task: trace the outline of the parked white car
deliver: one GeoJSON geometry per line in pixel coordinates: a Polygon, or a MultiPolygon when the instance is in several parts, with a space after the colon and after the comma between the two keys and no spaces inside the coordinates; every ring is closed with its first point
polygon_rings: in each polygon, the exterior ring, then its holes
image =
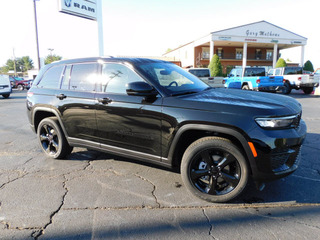
{"type": "Polygon", "coordinates": [[[10,81],[9,76],[5,75],[0,75],[0,95],[1,95],[5,98],[9,98],[9,97],[12,92],[11,84],[10,81]]]}
{"type": "Polygon", "coordinates": [[[319,85],[319,77],[315,75],[303,74],[303,68],[301,67],[283,67],[279,68],[271,69],[268,72],[268,76],[283,76],[284,82],[283,93],[288,94],[290,93],[292,89],[302,89],[305,94],[309,94],[313,91],[314,87],[320,86],[319,85]]]}
{"type": "Polygon", "coordinates": [[[188,72],[196,76],[201,80],[208,83],[208,81],[213,80],[214,80],[214,77],[211,77],[210,69],[206,68],[190,68],[185,70],[189,71],[188,72]]]}

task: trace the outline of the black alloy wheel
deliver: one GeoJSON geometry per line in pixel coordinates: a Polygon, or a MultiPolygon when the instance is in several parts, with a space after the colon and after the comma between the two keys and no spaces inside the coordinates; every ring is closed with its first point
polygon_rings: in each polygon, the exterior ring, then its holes
{"type": "Polygon", "coordinates": [[[237,147],[228,140],[223,138],[215,137],[206,137],[196,141],[188,147],[183,157],[181,167],[181,172],[183,180],[188,190],[195,195],[207,201],[216,202],[227,202],[237,197],[243,190],[246,187],[248,179],[248,167],[245,159],[237,147]]]}
{"type": "Polygon", "coordinates": [[[62,158],[71,153],[73,148],[69,146],[69,145],[59,125],[58,121],[56,117],[49,117],[51,118],[46,118],[41,121],[38,127],[38,129],[37,133],[39,142],[42,149],[46,154],[48,156],[55,159],[62,158]]]}

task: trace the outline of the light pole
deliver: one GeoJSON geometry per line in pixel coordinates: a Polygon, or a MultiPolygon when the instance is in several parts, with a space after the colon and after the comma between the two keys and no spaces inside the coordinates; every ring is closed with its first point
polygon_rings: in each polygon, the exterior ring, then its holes
{"type": "Polygon", "coordinates": [[[39,47],[38,34],[37,19],[36,5],[36,1],[41,1],[39,0],[33,0],[34,6],[34,10],[35,24],[36,40],[37,52],[38,68],[40,71],[40,62],[39,47]]]}

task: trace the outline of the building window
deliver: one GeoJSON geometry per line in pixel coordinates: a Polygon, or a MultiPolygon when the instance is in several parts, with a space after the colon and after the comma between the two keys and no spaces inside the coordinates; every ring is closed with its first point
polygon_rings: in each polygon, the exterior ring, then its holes
{"type": "Polygon", "coordinates": [[[242,59],[243,57],[243,49],[236,49],[236,59],[242,59]]]}
{"type": "Polygon", "coordinates": [[[273,51],[271,50],[267,50],[266,56],[266,60],[272,60],[273,56],[273,51]]]}
{"type": "Polygon", "coordinates": [[[222,48],[218,48],[216,51],[216,53],[219,57],[220,58],[222,59],[223,57],[223,49],[222,48]]]}
{"type": "Polygon", "coordinates": [[[202,49],[202,59],[209,59],[210,57],[210,48],[204,47],[202,49]]]}
{"type": "Polygon", "coordinates": [[[256,49],[255,54],[255,59],[259,60],[262,59],[262,53],[261,49],[256,49]]]}

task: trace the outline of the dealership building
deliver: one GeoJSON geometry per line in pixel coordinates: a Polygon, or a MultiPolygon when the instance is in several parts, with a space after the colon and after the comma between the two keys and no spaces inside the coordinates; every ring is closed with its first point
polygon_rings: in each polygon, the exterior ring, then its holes
{"type": "Polygon", "coordinates": [[[301,48],[300,65],[303,66],[304,60],[305,45],[307,44],[307,38],[301,36],[297,34],[277,26],[265,21],[262,21],[219,31],[213,32],[208,35],[181,46],[164,54],[163,56],[181,62],[181,66],[186,68],[191,67],[207,67],[213,55],[217,54],[220,58],[224,74],[229,69],[239,66],[245,67],[248,66],[262,66],[270,68],[275,66],[278,59],[280,50],[297,47],[301,48]]]}

